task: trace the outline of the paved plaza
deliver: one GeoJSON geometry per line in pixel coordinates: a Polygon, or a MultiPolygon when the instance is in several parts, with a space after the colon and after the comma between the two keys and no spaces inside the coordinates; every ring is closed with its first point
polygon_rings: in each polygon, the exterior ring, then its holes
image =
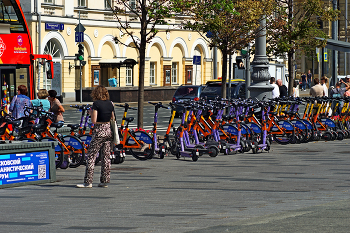
{"type": "Polygon", "coordinates": [[[349,140],[328,142],[321,141],[304,144],[297,144],[284,146],[273,144],[270,153],[265,152],[258,154],[249,153],[229,155],[220,155],[214,158],[204,155],[196,162],[186,159],[177,160],[171,155],[162,160],[155,158],[149,161],[139,161],[128,155],[123,164],[112,164],[111,181],[108,188],[98,188],[100,165],[96,167],[93,189],[79,189],[74,186],[83,181],[84,166],[75,169],[57,170],[57,182],[39,185],[31,185],[0,190],[1,232],[155,232],[159,233],[204,232],[348,232],[350,225],[350,177],[349,140]]]}

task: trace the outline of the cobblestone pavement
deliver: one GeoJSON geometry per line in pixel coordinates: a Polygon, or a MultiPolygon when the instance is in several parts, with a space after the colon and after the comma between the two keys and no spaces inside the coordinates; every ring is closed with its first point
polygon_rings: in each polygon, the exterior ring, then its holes
{"type": "Polygon", "coordinates": [[[220,155],[214,158],[204,155],[196,162],[186,159],[177,160],[171,155],[162,160],[155,158],[149,161],[139,161],[128,155],[123,164],[112,164],[111,181],[108,188],[98,188],[100,166],[96,167],[93,189],[76,189],[75,185],[83,182],[84,166],[75,169],[57,170],[57,182],[43,185],[31,185],[13,188],[0,189],[1,211],[0,223],[2,232],[155,232],[159,233],[208,232],[348,232],[350,225],[349,201],[350,175],[349,139],[342,141],[324,142],[320,141],[306,144],[297,144],[284,146],[273,144],[270,153],[265,152],[257,154],[248,153],[229,155],[220,155]]]}

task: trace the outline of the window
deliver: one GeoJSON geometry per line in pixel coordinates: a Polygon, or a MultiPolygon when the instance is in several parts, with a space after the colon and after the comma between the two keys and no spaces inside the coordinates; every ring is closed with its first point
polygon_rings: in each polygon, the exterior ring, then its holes
{"type": "Polygon", "coordinates": [[[128,67],[126,67],[126,85],[133,85],[132,74],[132,68],[128,67]]]}
{"type": "Polygon", "coordinates": [[[177,62],[173,62],[172,65],[172,77],[171,75],[172,79],[172,84],[178,84],[178,64],[177,62]]]}
{"type": "Polygon", "coordinates": [[[130,7],[132,10],[136,10],[136,0],[129,0],[130,4],[129,2],[130,6],[130,7]]]}
{"type": "Polygon", "coordinates": [[[110,9],[113,7],[112,3],[113,5],[112,0],[105,0],[105,9],[110,9]]]}
{"type": "Polygon", "coordinates": [[[156,63],[154,62],[150,62],[150,85],[156,85],[156,63]]]}
{"type": "Polygon", "coordinates": [[[1,33],[3,33],[8,34],[11,32],[17,32],[15,33],[22,32],[26,32],[25,27],[24,18],[23,20],[22,14],[18,6],[15,4],[12,5],[12,2],[8,1],[4,1],[0,0],[0,23],[10,24],[12,26],[4,28],[3,27],[4,32],[1,33]],[[5,33],[5,29],[7,32],[5,33]]]}
{"type": "Polygon", "coordinates": [[[86,4],[86,0],[78,0],[78,7],[87,7],[86,4]]]}
{"type": "Polygon", "coordinates": [[[47,3],[54,4],[54,0],[44,0],[44,3],[47,3]]]}

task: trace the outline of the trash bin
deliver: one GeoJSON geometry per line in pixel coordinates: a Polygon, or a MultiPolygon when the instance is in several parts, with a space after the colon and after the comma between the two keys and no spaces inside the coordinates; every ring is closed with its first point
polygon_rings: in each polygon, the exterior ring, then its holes
{"type": "Polygon", "coordinates": [[[111,87],[117,87],[118,82],[117,81],[115,78],[112,78],[108,79],[108,80],[110,88],[111,87]]]}

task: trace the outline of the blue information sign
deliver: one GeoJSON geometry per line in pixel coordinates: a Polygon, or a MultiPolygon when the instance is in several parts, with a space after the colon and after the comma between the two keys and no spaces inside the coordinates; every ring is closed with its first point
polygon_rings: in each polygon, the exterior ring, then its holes
{"type": "Polygon", "coordinates": [[[45,23],[45,30],[64,30],[64,24],[60,23],[56,23],[48,22],[50,23],[45,23]]]}
{"type": "Polygon", "coordinates": [[[201,65],[201,56],[193,56],[193,65],[201,65]]]}
{"type": "Polygon", "coordinates": [[[39,152],[18,153],[14,154],[4,154],[0,155],[0,185],[11,184],[16,183],[33,181],[50,179],[49,155],[48,151],[43,151],[39,152]]]}
{"type": "Polygon", "coordinates": [[[84,42],[84,33],[82,32],[75,32],[75,42],[84,42]]]}

